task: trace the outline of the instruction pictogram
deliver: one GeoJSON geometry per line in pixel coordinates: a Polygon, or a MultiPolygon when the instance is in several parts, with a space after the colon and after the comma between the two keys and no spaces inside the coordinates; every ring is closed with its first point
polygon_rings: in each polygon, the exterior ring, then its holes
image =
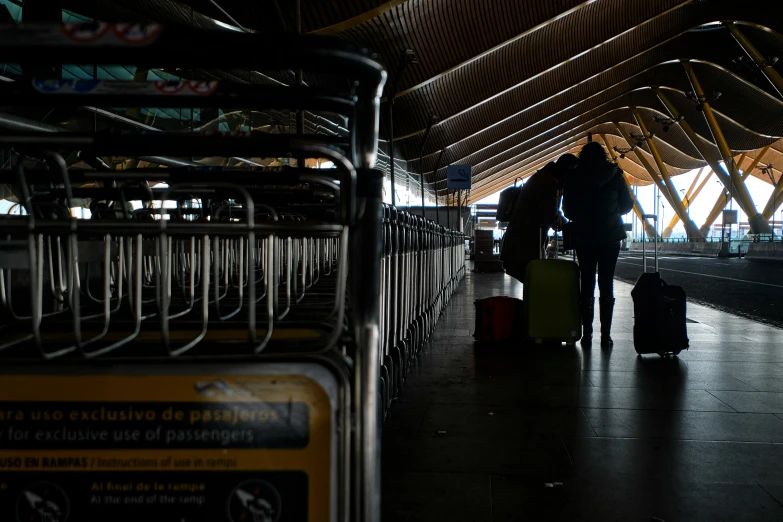
{"type": "Polygon", "coordinates": [[[162,93],[171,95],[179,93],[185,86],[186,82],[182,81],[155,81],[155,88],[162,93]]]}
{"type": "Polygon", "coordinates": [[[110,25],[105,23],[66,23],[62,25],[62,30],[67,37],[76,42],[86,43],[89,42],[94,42],[100,39],[108,32],[110,25]]]}
{"type": "Polygon", "coordinates": [[[160,24],[135,24],[120,23],[113,27],[114,34],[121,40],[127,43],[134,44],[143,44],[151,42],[161,33],[162,27],[160,24]]]}
{"type": "Polygon", "coordinates": [[[208,95],[214,93],[220,83],[217,81],[189,81],[188,84],[189,87],[192,92],[199,95],[208,95]]]}
{"type": "Polygon", "coordinates": [[[282,506],[280,495],[274,487],[267,482],[259,480],[250,480],[240,484],[232,493],[229,499],[228,514],[231,522],[276,522],[280,517],[282,506]]]}
{"type": "Polygon", "coordinates": [[[17,503],[16,514],[18,522],[67,522],[69,514],[69,504],[68,497],[62,489],[55,484],[47,482],[40,482],[27,487],[20,495],[17,503]]]}

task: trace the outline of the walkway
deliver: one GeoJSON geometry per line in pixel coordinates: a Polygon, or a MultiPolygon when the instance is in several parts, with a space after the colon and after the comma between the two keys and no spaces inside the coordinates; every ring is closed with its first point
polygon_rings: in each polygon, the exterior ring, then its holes
{"type": "MultiPolygon", "coordinates": [[[[693,302],[699,302],[727,312],[745,317],[757,318],[766,323],[781,327],[783,323],[783,263],[733,258],[726,259],[699,257],[673,257],[664,256],[659,259],[662,276],[669,284],[682,285],[688,289],[688,297],[693,302]]],[[[635,282],[642,271],[642,258],[640,253],[622,253],[615,276],[625,281],[635,282]]],[[[652,270],[653,260],[648,257],[648,269],[652,270]]]]}
{"type": "Polygon", "coordinates": [[[691,349],[677,358],[637,357],[632,346],[632,313],[631,286],[618,281],[613,350],[571,348],[529,349],[477,352],[473,347],[474,299],[495,295],[521,296],[521,284],[500,274],[469,274],[449,306],[427,352],[423,354],[383,427],[383,521],[497,522],[527,520],[650,521],[654,516],[667,522],[783,520],[783,331],[701,306],[689,305],[691,349]]]}

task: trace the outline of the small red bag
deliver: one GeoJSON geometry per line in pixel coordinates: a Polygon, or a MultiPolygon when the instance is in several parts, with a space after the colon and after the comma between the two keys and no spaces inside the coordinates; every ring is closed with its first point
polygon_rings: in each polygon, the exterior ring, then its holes
{"type": "Polygon", "coordinates": [[[476,313],[474,340],[479,341],[511,341],[518,337],[518,330],[522,313],[522,300],[505,296],[497,296],[475,301],[476,313]]]}

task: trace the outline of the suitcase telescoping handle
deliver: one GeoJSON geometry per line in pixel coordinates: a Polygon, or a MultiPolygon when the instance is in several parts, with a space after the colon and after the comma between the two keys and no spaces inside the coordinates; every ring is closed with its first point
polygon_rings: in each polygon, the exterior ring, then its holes
{"type": "MultiPolygon", "coordinates": [[[[655,225],[654,228],[654,260],[655,272],[659,272],[658,255],[658,219],[656,214],[646,214],[642,216],[644,221],[648,219],[652,219],[655,225]]],[[[646,227],[644,222],[642,226],[644,238],[643,243],[643,272],[647,273],[646,246],[646,227]]]]}
{"type": "MultiPolygon", "coordinates": [[[[544,241],[545,234],[549,230],[550,226],[548,225],[541,225],[539,229],[540,230],[539,241],[539,251],[540,259],[547,259],[548,241],[546,244],[544,241]]],[[[554,237],[554,259],[558,259],[558,251],[559,247],[558,242],[557,230],[555,230],[554,237]]]]}

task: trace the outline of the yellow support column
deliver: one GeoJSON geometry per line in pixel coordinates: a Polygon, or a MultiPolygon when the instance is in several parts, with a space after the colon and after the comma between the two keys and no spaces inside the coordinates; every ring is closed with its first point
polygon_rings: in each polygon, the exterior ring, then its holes
{"type": "MultiPolygon", "coordinates": [[[[698,183],[704,170],[704,167],[703,167],[699,169],[699,170],[693,181],[687,190],[684,199],[689,199],[698,183]]],[[[687,207],[687,202],[686,205],[687,207]]]]}
{"type": "MultiPolygon", "coordinates": [[[[727,190],[732,193],[740,208],[749,216],[753,216],[758,212],[755,207],[748,208],[744,202],[751,198],[744,184],[738,185],[732,182],[732,178],[727,173],[725,168],[720,165],[720,160],[714,157],[711,150],[706,147],[703,141],[681,115],[662,90],[658,88],[654,88],[653,90],[672,116],[680,125],[680,126],[700,153],[702,157],[710,166],[715,174],[727,190]],[[746,194],[747,198],[736,196],[742,193],[746,194]]],[[[763,230],[756,233],[763,233],[764,224],[763,216],[756,218],[757,223],[761,221],[760,229],[763,230]]],[[[751,219],[751,227],[753,228],[753,222],[751,219]]]]}
{"type": "Polygon", "coordinates": [[[706,97],[696,74],[690,62],[684,59],[681,62],[689,78],[691,84],[702,108],[703,113],[726,166],[732,182],[730,191],[744,212],[748,215],[751,231],[756,234],[768,234],[772,232],[767,220],[758,212],[750,194],[742,180],[730,149],[709,103],[706,97]]]}
{"type": "MultiPolygon", "coordinates": [[[[691,195],[703,172],[704,168],[702,167],[698,172],[682,199],[684,207],[686,208],[686,210],[690,207],[690,203],[691,195]]],[[[662,232],[662,237],[670,237],[674,227],[679,221],[679,215],[675,212],[670,224],[662,232]]]]}
{"type": "Polygon", "coordinates": [[[783,76],[780,75],[769,62],[747,38],[741,31],[736,23],[731,22],[724,24],[725,26],[743,50],[759,68],[778,93],[781,98],[783,98],[783,76]]]}
{"type": "MultiPolygon", "coordinates": [[[[686,196],[686,201],[684,202],[686,209],[692,206],[693,201],[695,200],[706,184],[711,178],[713,174],[713,170],[710,170],[706,177],[702,181],[701,183],[692,194],[686,196]]],[[[680,220],[678,215],[676,213],[671,221],[664,231],[664,235],[666,238],[666,231],[669,231],[669,236],[672,230],[677,224],[680,220]]]]}
{"type": "Polygon", "coordinates": [[[766,220],[770,220],[772,216],[783,203],[783,175],[782,173],[773,189],[773,191],[763,212],[763,215],[766,220]]]}
{"type": "Polygon", "coordinates": [[[706,236],[708,235],[710,229],[717,218],[722,212],[725,207],[728,203],[730,196],[728,190],[724,189],[718,197],[713,207],[701,228],[702,233],[706,236]]]}
{"type": "MultiPolygon", "coordinates": [[[[729,200],[730,195],[728,190],[724,188],[724,189],[718,197],[710,213],[701,228],[701,231],[706,235],[713,224],[722,211],[729,200]]],[[[743,170],[742,177],[743,184],[766,154],[770,147],[771,146],[765,146],[751,163],[747,169],[743,170]]],[[[746,155],[744,153],[737,164],[741,165],[746,155]]]]}
{"type": "MultiPolygon", "coordinates": [[[[643,224],[647,237],[654,237],[657,233],[654,226],[651,225],[644,217],[645,214],[632,189],[627,174],[624,174],[623,178],[630,193],[634,203],[633,209],[638,218],[643,224]]],[[[607,140],[605,134],[601,134],[601,137],[614,163],[619,163],[613,149],[609,145],[607,140]]]]}
{"type": "Polygon", "coordinates": [[[731,180],[725,169],[721,168],[719,164],[719,159],[714,158],[702,140],[695,132],[690,125],[679,112],[660,88],[652,88],[659,99],[667,109],[670,114],[679,124],[681,128],[686,134],[691,142],[697,149],[704,160],[709,164],[716,176],[728,189],[731,185],[731,180]]]}
{"type": "Polygon", "coordinates": [[[622,128],[618,122],[612,122],[616,127],[629,146],[633,148],[638,160],[648,173],[653,181],[656,185],[661,193],[673,208],[673,205],[670,200],[670,195],[668,191],[658,175],[644,156],[639,151],[632,142],[630,137],[623,127],[622,128]]]}
{"type": "Polygon", "coordinates": [[[664,185],[670,196],[669,201],[675,211],[686,226],[687,235],[689,239],[703,240],[704,236],[696,225],[689,219],[687,211],[685,207],[680,199],[676,188],[671,180],[668,170],[653,140],[650,136],[649,132],[637,108],[633,106],[631,109],[634,116],[662,176],[664,185]]]}

